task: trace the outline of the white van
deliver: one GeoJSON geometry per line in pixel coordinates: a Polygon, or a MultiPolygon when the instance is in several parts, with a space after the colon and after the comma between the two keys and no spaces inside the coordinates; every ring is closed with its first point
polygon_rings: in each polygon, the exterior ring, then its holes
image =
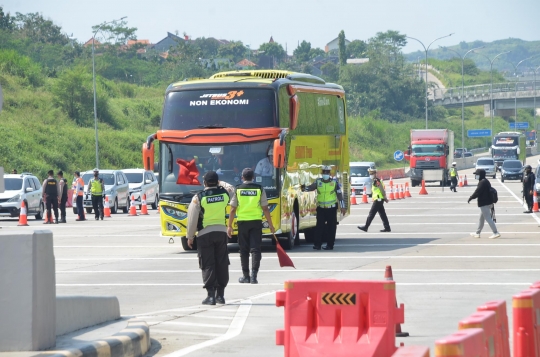
{"type": "Polygon", "coordinates": [[[357,196],[362,195],[364,190],[366,190],[366,194],[371,197],[371,180],[368,171],[369,168],[375,169],[375,162],[349,162],[351,186],[357,196]]]}

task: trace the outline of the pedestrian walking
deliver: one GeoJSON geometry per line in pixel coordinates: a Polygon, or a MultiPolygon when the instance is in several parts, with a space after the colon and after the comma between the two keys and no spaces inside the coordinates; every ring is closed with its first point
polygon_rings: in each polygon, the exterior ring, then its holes
{"type": "Polygon", "coordinates": [[[59,184],[59,195],[58,199],[60,214],[60,218],[61,216],[59,223],[67,223],[66,218],[66,210],[67,198],[68,194],[67,181],[63,176],[63,171],[59,170],[57,173],[58,180],[59,184]]]}
{"type": "Polygon", "coordinates": [[[262,216],[264,214],[271,232],[275,234],[275,231],[268,206],[268,202],[266,194],[263,187],[253,182],[254,172],[251,168],[245,168],[242,172],[242,177],[243,183],[236,187],[235,194],[230,202],[231,207],[228,224],[227,236],[232,237],[234,216],[237,216],[238,241],[240,249],[241,264],[243,276],[239,278],[239,283],[245,283],[258,284],[257,276],[260,267],[261,255],[262,231],[262,216]],[[251,255],[251,274],[250,276],[249,261],[250,253],[251,255]]]}
{"type": "Polygon", "coordinates": [[[306,191],[317,191],[316,227],[315,232],[313,249],[317,250],[321,250],[322,240],[324,235],[327,239],[327,244],[322,249],[327,250],[333,250],[335,242],[337,226],[337,210],[339,205],[342,215],[346,214],[346,206],[344,202],[342,192],[339,183],[331,178],[331,166],[324,165],[321,171],[321,178],[317,178],[315,181],[305,188],[306,191]]]}
{"type": "Polygon", "coordinates": [[[209,170],[203,177],[205,189],[193,197],[188,209],[187,239],[189,247],[193,247],[195,234],[198,230],[197,247],[199,258],[199,267],[202,271],[203,286],[207,291],[207,296],[201,303],[205,305],[225,304],[224,292],[229,280],[229,271],[228,242],[226,220],[226,209],[229,202],[229,191],[219,183],[218,173],[209,170]]]}
{"type": "Polygon", "coordinates": [[[74,174],[75,178],[74,179],[73,185],[72,187],[75,193],[76,197],[76,205],[78,216],[79,217],[75,220],[78,221],[82,221],[86,220],[85,217],[83,204],[84,188],[84,182],[82,178],[80,176],[80,172],[75,170],[74,174]]]}
{"type": "Polygon", "coordinates": [[[494,239],[498,238],[501,236],[497,229],[497,228],[492,216],[493,198],[491,191],[491,185],[489,181],[486,177],[486,172],[482,169],[477,169],[474,173],[479,181],[476,189],[472,195],[467,199],[469,204],[472,199],[477,199],[477,203],[480,210],[479,222],[478,227],[475,233],[469,234],[475,238],[479,238],[482,230],[484,226],[484,222],[487,221],[493,233],[489,238],[494,239]]]}
{"type": "Polygon", "coordinates": [[[458,178],[458,173],[456,168],[457,164],[456,162],[452,162],[452,166],[450,169],[450,177],[451,183],[450,190],[456,192],[457,192],[456,188],[458,183],[457,176],[458,178]]]}
{"type": "Polygon", "coordinates": [[[385,211],[384,204],[389,202],[386,195],[384,184],[376,175],[376,169],[368,169],[368,171],[372,180],[372,198],[373,202],[364,226],[357,226],[357,228],[365,232],[367,232],[371,224],[377,213],[378,213],[383,223],[384,229],[379,232],[391,232],[390,225],[385,211]]]}
{"type": "Polygon", "coordinates": [[[104,186],[103,179],[99,178],[99,168],[93,169],[94,177],[89,180],[87,191],[87,194],[91,194],[92,205],[95,213],[95,220],[99,220],[99,219],[103,220],[104,215],[103,196],[104,190],[104,186]]]}
{"type": "Polygon", "coordinates": [[[17,174],[18,173],[16,169],[13,169],[11,173],[12,174],[17,174]]]}
{"type": "Polygon", "coordinates": [[[535,175],[532,171],[532,167],[529,165],[524,166],[523,182],[523,186],[522,191],[524,199],[527,205],[527,211],[524,211],[524,213],[532,213],[533,205],[534,201],[533,197],[535,186],[536,179],[535,175]]]}
{"type": "Polygon", "coordinates": [[[46,208],[47,220],[43,224],[52,224],[52,216],[51,209],[53,210],[55,219],[55,224],[58,224],[58,208],[59,186],[57,180],[53,177],[54,171],[52,170],[48,170],[48,178],[44,180],[42,187],[43,198],[46,203],[46,208]]]}

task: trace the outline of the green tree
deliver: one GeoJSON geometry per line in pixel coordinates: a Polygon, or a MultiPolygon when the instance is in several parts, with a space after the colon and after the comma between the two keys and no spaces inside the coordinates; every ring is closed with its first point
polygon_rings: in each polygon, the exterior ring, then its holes
{"type": "Polygon", "coordinates": [[[126,44],[128,40],[135,40],[137,28],[133,27],[128,27],[126,20],[120,20],[118,21],[114,21],[108,24],[103,24],[92,26],[93,33],[94,32],[98,31],[101,35],[102,42],[106,43],[110,45],[116,50],[121,46],[126,44]]]}
{"type": "Polygon", "coordinates": [[[65,45],[69,42],[67,35],[63,33],[61,27],[55,24],[50,20],[43,19],[43,16],[38,13],[21,14],[17,12],[15,18],[15,23],[18,29],[19,34],[23,37],[25,37],[35,42],[52,44],[65,45]]]}
{"type": "Polygon", "coordinates": [[[238,62],[244,58],[246,54],[246,48],[241,41],[230,41],[227,45],[219,47],[218,52],[218,57],[229,58],[234,62],[238,62]]]}
{"type": "Polygon", "coordinates": [[[266,43],[260,44],[259,51],[264,51],[264,55],[267,56],[273,57],[274,61],[275,62],[280,63],[284,58],[286,54],[284,49],[283,49],[282,45],[276,42],[272,42],[271,44],[270,42],[266,43]]]}
{"type": "Polygon", "coordinates": [[[353,40],[347,47],[347,54],[349,58],[360,58],[365,57],[367,50],[367,45],[364,41],[358,40],[353,40]]]}
{"type": "Polygon", "coordinates": [[[311,48],[309,52],[309,58],[312,59],[313,59],[319,56],[325,57],[326,56],[326,52],[323,50],[319,48],[311,48]]]}
{"type": "Polygon", "coordinates": [[[207,38],[201,37],[203,38],[198,38],[193,41],[196,46],[201,50],[201,54],[202,58],[206,58],[207,59],[216,57],[218,55],[218,51],[220,47],[220,44],[216,39],[212,38],[207,38]]]}
{"type": "Polygon", "coordinates": [[[346,48],[346,44],[345,40],[346,40],[344,31],[343,30],[339,33],[338,38],[339,58],[339,62],[342,66],[346,65],[347,55],[346,48]]]}
{"type": "Polygon", "coordinates": [[[72,119],[79,125],[85,125],[92,114],[93,110],[93,99],[92,76],[83,66],[78,66],[72,69],[64,71],[58,78],[52,88],[52,92],[54,96],[54,102],[59,107],[72,119]]]}
{"type": "Polygon", "coordinates": [[[323,73],[323,77],[328,80],[332,82],[337,82],[339,79],[339,67],[335,65],[335,64],[331,62],[326,62],[328,63],[323,64],[320,69],[323,73]]]}
{"type": "Polygon", "coordinates": [[[311,43],[304,40],[303,40],[293,52],[293,55],[297,61],[302,62],[307,62],[310,58],[311,47],[311,43]]]}
{"type": "Polygon", "coordinates": [[[14,18],[8,13],[4,13],[3,9],[0,5],[0,30],[12,31],[15,27],[14,18]]]}

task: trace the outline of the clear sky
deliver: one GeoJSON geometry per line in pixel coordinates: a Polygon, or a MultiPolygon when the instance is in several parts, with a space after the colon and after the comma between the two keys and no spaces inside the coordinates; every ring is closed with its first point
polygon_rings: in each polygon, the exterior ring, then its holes
{"type": "MultiPolygon", "coordinates": [[[[436,45],[454,45],[462,41],[482,40],[487,42],[511,37],[531,41],[540,39],[540,0],[344,0],[338,1],[324,0],[235,0],[231,1],[205,0],[155,0],[151,1],[131,0],[0,0],[5,12],[16,13],[38,12],[61,26],[65,32],[83,42],[92,37],[92,25],[127,16],[128,25],[137,28],[137,37],[154,43],[165,37],[167,32],[186,33],[193,37],[213,37],[231,40],[239,40],[255,49],[262,43],[267,42],[271,36],[291,53],[300,41],[307,40],[314,47],[322,48],[343,29],[348,40],[360,39],[365,41],[380,31],[394,30],[419,39],[427,46],[435,38],[454,33],[452,37],[438,41],[436,45]]],[[[419,44],[411,40],[403,52],[407,53],[421,49],[419,44]]]]}

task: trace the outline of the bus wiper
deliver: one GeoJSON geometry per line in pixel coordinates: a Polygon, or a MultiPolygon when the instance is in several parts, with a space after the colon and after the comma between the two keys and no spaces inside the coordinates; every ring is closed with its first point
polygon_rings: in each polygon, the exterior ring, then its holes
{"type": "Polygon", "coordinates": [[[199,125],[198,128],[205,129],[211,129],[222,128],[226,128],[226,127],[220,124],[214,124],[212,125],[199,125]]]}

